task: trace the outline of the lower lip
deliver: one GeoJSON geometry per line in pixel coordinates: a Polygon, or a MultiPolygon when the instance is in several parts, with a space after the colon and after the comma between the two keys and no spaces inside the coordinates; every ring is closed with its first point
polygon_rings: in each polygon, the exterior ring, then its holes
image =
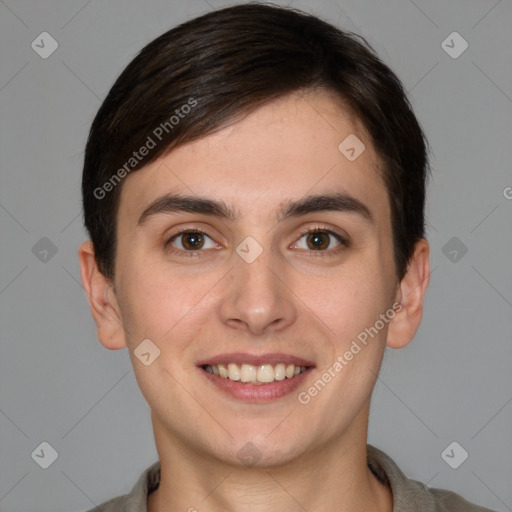
{"type": "Polygon", "coordinates": [[[283,397],[291,393],[299,387],[304,381],[313,368],[309,366],[304,372],[290,379],[286,378],[283,380],[261,385],[247,384],[218,376],[209,372],[202,368],[199,368],[206,378],[219,389],[233,398],[252,403],[261,403],[273,401],[283,397]]]}

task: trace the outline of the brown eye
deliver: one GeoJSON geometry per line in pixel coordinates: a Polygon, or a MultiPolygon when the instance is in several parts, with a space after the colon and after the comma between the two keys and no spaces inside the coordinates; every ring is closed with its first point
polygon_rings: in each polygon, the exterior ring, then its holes
{"type": "Polygon", "coordinates": [[[295,244],[295,248],[303,249],[308,251],[325,252],[330,252],[342,246],[347,246],[347,244],[341,236],[329,230],[316,228],[317,229],[311,229],[303,233],[299,239],[295,244]]]}
{"type": "Polygon", "coordinates": [[[216,248],[216,243],[207,235],[201,231],[187,230],[176,234],[169,239],[166,245],[170,245],[174,248],[183,251],[191,252],[194,251],[198,251],[202,249],[211,249],[216,248]]]}
{"type": "Polygon", "coordinates": [[[182,238],[182,244],[185,249],[190,250],[194,250],[201,249],[204,244],[204,236],[199,233],[192,232],[190,233],[181,234],[182,238]]]}
{"type": "Polygon", "coordinates": [[[316,250],[323,250],[328,248],[330,244],[331,240],[330,239],[330,235],[326,232],[314,232],[308,234],[306,238],[306,242],[309,249],[316,250]]]}

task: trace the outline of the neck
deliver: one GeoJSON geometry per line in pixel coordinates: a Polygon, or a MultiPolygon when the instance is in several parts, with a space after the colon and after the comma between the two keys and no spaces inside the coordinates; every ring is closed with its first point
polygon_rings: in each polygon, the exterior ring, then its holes
{"type": "Polygon", "coordinates": [[[161,481],[158,490],[152,493],[148,501],[148,512],[202,511],[215,512],[235,512],[246,509],[255,512],[336,510],[340,512],[371,510],[377,512],[392,512],[392,491],[378,481],[366,464],[366,428],[353,429],[357,436],[343,436],[281,465],[268,466],[263,468],[236,466],[190,449],[164,433],[157,421],[153,418],[155,436],[161,463],[161,481]]]}

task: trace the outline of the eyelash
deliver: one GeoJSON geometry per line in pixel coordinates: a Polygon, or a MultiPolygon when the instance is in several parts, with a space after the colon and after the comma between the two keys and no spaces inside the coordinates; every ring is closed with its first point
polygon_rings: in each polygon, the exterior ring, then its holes
{"type": "Polygon", "coordinates": [[[310,257],[326,257],[335,256],[341,251],[349,247],[349,241],[343,237],[339,234],[331,230],[326,227],[316,227],[314,228],[309,228],[302,231],[298,239],[299,241],[303,236],[311,234],[320,233],[330,235],[336,239],[340,244],[339,246],[333,249],[319,250],[309,250],[310,257]]]}
{"type": "Polygon", "coordinates": [[[180,256],[191,257],[201,257],[202,250],[190,251],[175,248],[170,244],[176,239],[180,236],[184,234],[189,234],[191,233],[204,235],[210,238],[206,232],[196,228],[183,228],[174,234],[166,241],[165,245],[165,249],[172,253],[179,254],[180,256]]]}
{"type": "MultiPolygon", "coordinates": [[[[350,247],[348,240],[337,233],[327,228],[320,227],[316,227],[303,230],[297,240],[299,240],[306,235],[318,233],[322,233],[333,236],[341,245],[334,249],[318,250],[312,250],[308,251],[312,257],[336,256],[340,251],[350,247]]],[[[183,228],[171,236],[166,242],[164,247],[170,252],[185,256],[186,257],[201,257],[202,250],[184,250],[175,248],[170,244],[180,236],[184,234],[197,233],[208,237],[213,240],[206,232],[196,228],[183,228]]]]}

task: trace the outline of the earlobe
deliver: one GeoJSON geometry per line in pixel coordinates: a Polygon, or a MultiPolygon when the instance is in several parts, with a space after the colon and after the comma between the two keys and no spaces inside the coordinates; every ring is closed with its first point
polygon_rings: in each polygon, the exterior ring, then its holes
{"type": "Polygon", "coordinates": [[[112,281],[100,272],[95,257],[94,248],[91,240],[81,244],[78,251],[81,273],[81,279],[90,307],[92,315],[97,327],[97,333],[99,341],[108,349],[116,350],[126,347],[126,342],[125,335],[117,299],[113,292],[113,285],[112,281]]]}
{"type": "Polygon", "coordinates": [[[412,340],[418,329],[422,318],[425,295],[429,282],[430,274],[429,251],[429,244],[425,239],[421,239],[416,243],[414,253],[409,264],[407,271],[398,288],[396,300],[402,306],[390,323],[388,328],[387,345],[392,348],[401,348],[405,346],[412,340]]]}

